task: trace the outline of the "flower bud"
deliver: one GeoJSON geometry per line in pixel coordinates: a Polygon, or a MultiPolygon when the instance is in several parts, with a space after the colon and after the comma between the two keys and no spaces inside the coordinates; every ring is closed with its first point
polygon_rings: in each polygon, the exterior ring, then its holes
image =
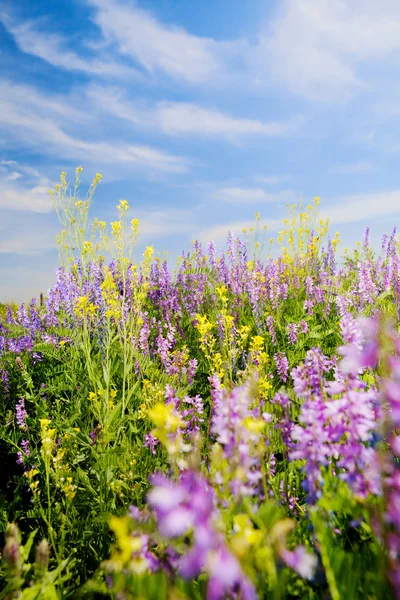
{"type": "Polygon", "coordinates": [[[13,523],[12,523],[7,526],[5,533],[6,543],[4,547],[2,557],[5,564],[8,568],[11,571],[15,574],[19,573],[21,568],[20,545],[20,539],[18,527],[13,523]]]}
{"type": "Polygon", "coordinates": [[[50,555],[50,549],[48,541],[44,538],[36,547],[35,561],[37,565],[44,568],[48,566],[50,555]]]}

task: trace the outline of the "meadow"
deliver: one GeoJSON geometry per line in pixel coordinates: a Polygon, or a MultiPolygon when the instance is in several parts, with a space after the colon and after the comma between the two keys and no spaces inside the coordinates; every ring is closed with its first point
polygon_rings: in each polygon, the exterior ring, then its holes
{"type": "Polygon", "coordinates": [[[379,253],[370,246],[368,229],[362,241],[338,259],[339,234],[330,235],[328,222],[318,217],[320,198],[305,206],[288,206],[288,215],[273,243],[257,214],[254,227],[238,236],[229,233],[225,252],[197,242],[179,258],[175,272],[147,246],[140,261],[134,260],[140,223],[129,215],[129,204],[122,199],[117,206],[117,220],[109,224],[89,217],[89,208],[101,175],[97,173],[84,200],[79,199],[81,167],[70,185],[64,172],[51,197],[63,228],[58,238],[60,261],[56,282],[45,296],[20,305],[0,306],[0,435],[1,463],[0,526],[1,536],[0,599],[100,598],[157,600],[354,599],[386,600],[400,597],[400,241],[395,230],[383,238],[379,253]]]}

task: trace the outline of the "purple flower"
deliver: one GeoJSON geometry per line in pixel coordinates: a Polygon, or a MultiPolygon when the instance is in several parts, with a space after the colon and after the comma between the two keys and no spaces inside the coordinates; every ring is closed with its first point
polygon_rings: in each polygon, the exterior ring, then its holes
{"type": "Polygon", "coordinates": [[[257,595],[253,586],[248,579],[245,578],[239,563],[235,557],[229,552],[225,544],[221,544],[209,555],[207,569],[209,576],[209,581],[207,589],[207,600],[222,600],[227,597],[226,594],[228,590],[234,590],[239,593],[242,600],[257,600],[257,595]]]}
{"type": "Polygon", "coordinates": [[[272,341],[274,345],[277,345],[276,330],[275,332],[274,320],[272,316],[271,315],[267,317],[266,322],[269,334],[270,334],[272,341]]]}
{"type": "Polygon", "coordinates": [[[220,392],[217,403],[214,409],[211,425],[211,433],[215,438],[216,442],[222,447],[223,456],[227,460],[228,470],[226,474],[229,479],[229,485],[232,493],[238,498],[249,496],[259,498],[261,493],[261,485],[262,479],[260,458],[258,449],[261,436],[261,431],[253,431],[245,425],[247,420],[252,421],[256,415],[256,411],[249,409],[252,399],[250,391],[250,383],[236,388],[230,394],[220,392]]]}
{"type": "Polygon", "coordinates": [[[285,383],[288,379],[289,367],[289,363],[287,358],[284,352],[279,352],[274,355],[274,359],[279,377],[280,377],[281,382],[285,383]]]}
{"type": "Polygon", "coordinates": [[[379,347],[377,338],[378,322],[373,320],[359,319],[355,322],[351,317],[342,321],[342,330],[344,338],[350,342],[348,345],[339,347],[338,351],[343,357],[340,367],[344,372],[356,374],[366,368],[373,368],[377,365],[379,347]]]}
{"type": "Polygon", "coordinates": [[[312,578],[317,565],[317,558],[315,555],[308,552],[305,546],[298,545],[293,552],[286,549],[281,551],[280,556],[284,563],[298,573],[303,579],[310,579],[312,578]]]}
{"type": "Polygon", "coordinates": [[[288,338],[291,345],[295,345],[297,342],[297,333],[298,325],[295,323],[290,323],[287,327],[288,338]]]}
{"type": "Polygon", "coordinates": [[[307,353],[305,363],[293,369],[292,374],[296,394],[305,400],[301,408],[300,419],[302,426],[294,425],[292,431],[292,439],[295,443],[289,456],[293,460],[306,460],[303,470],[306,476],[303,485],[308,493],[309,501],[314,502],[320,495],[323,482],[323,468],[331,464],[338,470],[338,476],[347,482],[355,493],[364,497],[371,493],[380,493],[376,478],[371,476],[375,458],[375,451],[373,447],[373,435],[376,429],[376,415],[377,393],[373,390],[367,390],[364,382],[352,376],[343,380],[343,374],[336,370],[336,380],[328,383],[323,376],[332,369],[334,363],[325,357],[319,349],[312,349],[307,353]],[[332,399],[339,394],[340,398],[332,399]]]}
{"type": "Polygon", "coordinates": [[[209,576],[209,582],[206,596],[211,600],[222,600],[235,591],[241,593],[241,597],[250,600],[257,599],[254,587],[244,574],[237,560],[228,549],[222,535],[216,527],[218,517],[215,507],[213,490],[205,479],[195,472],[187,470],[182,472],[178,482],[171,481],[163,474],[154,475],[152,479],[153,487],[148,496],[148,503],[155,512],[159,531],[162,536],[169,538],[180,537],[192,531],[192,544],[178,561],[178,572],[183,578],[192,579],[196,577],[203,571],[209,576]]]}
{"type": "Polygon", "coordinates": [[[309,330],[307,322],[304,320],[302,320],[298,325],[301,332],[304,334],[308,333],[309,330]]]}
{"type": "Polygon", "coordinates": [[[158,439],[153,435],[151,433],[147,433],[144,435],[143,442],[143,446],[147,448],[149,448],[153,455],[156,455],[156,447],[159,443],[158,439]]]}
{"type": "Polygon", "coordinates": [[[26,423],[26,419],[28,415],[27,411],[25,410],[24,397],[20,397],[20,399],[16,406],[16,420],[18,425],[20,429],[27,430],[28,428],[26,423]]]}

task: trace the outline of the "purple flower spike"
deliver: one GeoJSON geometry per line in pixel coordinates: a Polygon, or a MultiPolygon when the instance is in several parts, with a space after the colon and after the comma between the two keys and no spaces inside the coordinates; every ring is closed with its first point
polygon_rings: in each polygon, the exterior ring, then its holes
{"type": "Polygon", "coordinates": [[[295,548],[294,552],[284,549],[281,553],[281,558],[285,564],[294,570],[304,579],[310,579],[312,578],[317,565],[317,557],[314,555],[308,552],[305,546],[300,545],[295,548]]]}

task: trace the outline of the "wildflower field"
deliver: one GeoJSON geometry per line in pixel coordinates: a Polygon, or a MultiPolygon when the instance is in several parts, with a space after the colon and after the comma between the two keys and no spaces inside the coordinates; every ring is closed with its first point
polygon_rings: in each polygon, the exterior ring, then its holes
{"type": "Polygon", "coordinates": [[[395,230],[383,239],[380,253],[370,247],[368,229],[362,242],[337,259],[338,233],[329,238],[328,223],[318,218],[318,197],[309,206],[288,206],[289,214],[272,247],[257,215],[254,229],[238,237],[229,233],[225,253],[194,241],[192,249],[180,256],[175,272],[148,246],[139,262],[134,260],[139,221],[130,217],[127,201],[118,202],[118,219],[110,224],[89,217],[89,205],[102,176],[97,174],[84,201],[79,199],[79,167],[74,182],[69,186],[64,172],[52,196],[63,229],[58,239],[61,264],[55,285],[45,296],[19,306],[0,306],[0,382],[1,424],[0,530],[1,536],[0,598],[44,599],[87,598],[193,600],[314,598],[339,600],[400,598],[400,244],[395,230]]]}

